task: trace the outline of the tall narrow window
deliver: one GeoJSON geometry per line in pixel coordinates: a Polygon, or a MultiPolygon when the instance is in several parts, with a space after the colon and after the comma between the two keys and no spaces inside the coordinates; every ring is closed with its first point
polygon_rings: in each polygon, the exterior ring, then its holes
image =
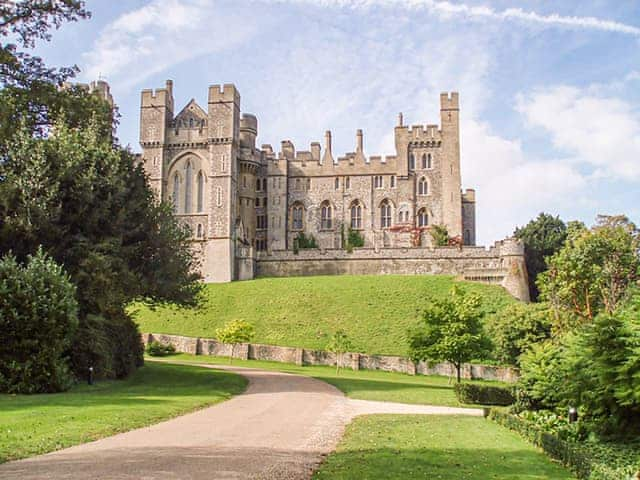
{"type": "Polygon", "coordinates": [[[292,213],[292,230],[303,230],[303,206],[298,204],[293,206],[292,213]]]}
{"type": "Polygon", "coordinates": [[[419,227],[423,227],[428,226],[429,222],[428,215],[425,209],[423,207],[418,213],[417,219],[418,221],[418,225],[419,227]]]}
{"type": "Polygon", "coordinates": [[[362,207],[359,203],[354,202],[351,207],[351,229],[362,229],[362,207]]]}
{"type": "Polygon", "coordinates": [[[422,178],[421,178],[418,184],[418,194],[421,195],[427,195],[428,193],[428,185],[427,181],[424,177],[422,178]]]}
{"type": "Polygon", "coordinates": [[[179,200],[180,190],[180,181],[179,174],[175,173],[173,181],[173,194],[172,198],[174,211],[176,213],[178,213],[179,200]]]}
{"type": "Polygon", "coordinates": [[[350,177],[346,177],[345,180],[345,189],[350,189],[350,177]]]}
{"type": "Polygon", "coordinates": [[[381,223],[380,221],[381,228],[386,228],[391,227],[391,206],[388,200],[384,200],[380,207],[381,223]]]}
{"type": "Polygon", "coordinates": [[[217,187],[216,192],[216,203],[218,207],[221,207],[222,205],[222,189],[221,187],[217,187]]]}
{"type": "Polygon", "coordinates": [[[390,177],[390,186],[391,188],[395,188],[396,184],[396,178],[394,175],[390,177]]]}
{"type": "Polygon", "coordinates": [[[427,168],[430,169],[432,168],[432,154],[430,153],[428,154],[427,155],[427,168]]]}
{"type": "Polygon", "coordinates": [[[257,179],[256,182],[256,191],[261,191],[261,188],[262,184],[260,179],[257,179]]]}
{"type": "Polygon", "coordinates": [[[197,238],[202,238],[202,226],[203,225],[199,224],[197,226],[197,238]]]}
{"type": "Polygon", "coordinates": [[[374,187],[378,189],[383,187],[383,177],[381,176],[374,176],[374,187]]]}
{"type": "Polygon", "coordinates": [[[322,203],[321,210],[321,229],[332,229],[332,208],[329,202],[326,201],[322,203]]]}
{"type": "Polygon", "coordinates": [[[426,169],[427,167],[427,156],[428,155],[424,154],[422,156],[422,169],[426,169]]]}
{"type": "Polygon", "coordinates": [[[185,200],[184,213],[191,213],[191,209],[192,205],[191,206],[192,196],[192,167],[191,162],[188,161],[186,166],[185,181],[185,200]]]}
{"type": "Polygon", "coordinates": [[[415,170],[415,156],[412,152],[409,157],[409,170],[415,170]]]}
{"type": "Polygon", "coordinates": [[[266,178],[262,180],[262,189],[263,191],[267,191],[267,180],[266,178]]]}
{"type": "Polygon", "coordinates": [[[334,189],[337,190],[339,189],[340,184],[339,177],[336,177],[334,183],[334,189]]]}
{"type": "Polygon", "coordinates": [[[199,171],[197,178],[197,212],[199,213],[203,212],[204,206],[204,176],[202,172],[203,171],[199,171]]]}

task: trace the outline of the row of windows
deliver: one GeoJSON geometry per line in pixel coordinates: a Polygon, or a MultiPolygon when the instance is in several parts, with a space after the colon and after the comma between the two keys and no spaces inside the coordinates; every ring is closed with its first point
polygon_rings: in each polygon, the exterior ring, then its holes
{"type": "MultiPolygon", "coordinates": [[[[193,168],[191,162],[187,162],[185,169],[184,192],[182,192],[182,179],[177,171],[173,177],[173,183],[172,200],[175,213],[179,213],[179,204],[183,194],[184,206],[182,213],[188,214],[192,212],[192,200],[193,178],[193,168]]],[[[196,212],[201,213],[204,209],[204,188],[205,178],[203,172],[199,171],[196,177],[196,212]]]]}
{"type": "MultiPolygon", "coordinates": [[[[384,176],[380,175],[373,176],[374,184],[374,188],[379,189],[384,188],[384,176]]],[[[267,179],[256,179],[256,191],[267,191],[267,179]]],[[[426,180],[424,177],[420,181],[421,184],[425,184],[424,189],[419,186],[419,193],[427,195],[426,180]]],[[[301,190],[303,184],[301,178],[296,178],[294,188],[296,190],[301,190]]],[[[393,175],[389,177],[389,184],[390,188],[396,188],[396,176],[393,175]]],[[[350,189],[351,185],[350,177],[344,177],[344,185],[345,189],[350,189]]],[[[334,181],[334,186],[335,190],[340,190],[340,177],[336,177],[334,181]]],[[[311,179],[307,177],[305,185],[306,185],[306,190],[311,190],[311,179]]],[[[246,177],[243,177],[243,187],[247,187],[247,182],[246,177]]],[[[282,177],[278,177],[277,181],[280,188],[282,179],[282,177]]],[[[274,189],[276,186],[276,179],[274,176],[272,183],[274,189]]]]}
{"type": "MultiPolygon", "coordinates": [[[[421,169],[432,169],[432,157],[431,152],[427,154],[423,154],[421,158],[421,169]]],[[[416,157],[412,152],[409,157],[409,170],[416,170],[416,157]]]]}
{"type": "MultiPolygon", "coordinates": [[[[392,205],[388,200],[384,200],[379,206],[380,224],[380,228],[388,228],[392,226],[392,205]]],[[[332,206],[327,200],[321,204],[320,212],[321,218],[321,229],[325,230],[329,230],[334,227],[333,223],[332,206]]],[[[351,204],[349,211],[350,213],[350,225],[352,229],[362,229],[362,206],[357,200],[351,204]]],[[[300,204],[294,204],[292,208],[292,230],[302,230],[304,227],[304,207],[300,204]]],[[[419,227],[424,227],[429,225],[429,217],[427,209],[423,208],[418,211],[416,218],[419,227]]],[[[409,211],[400,211],[398,215],[398,221],[401,223],[409,223],[409,211]]]]}

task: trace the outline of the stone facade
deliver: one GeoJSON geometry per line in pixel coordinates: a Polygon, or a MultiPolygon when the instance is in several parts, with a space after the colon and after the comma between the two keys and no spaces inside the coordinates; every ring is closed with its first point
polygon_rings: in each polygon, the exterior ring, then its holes
{"type": "MultiPolygon", "coordinates": [[[[395,156],[365,156],[363,133],[357,130],[355,151],[339,157],[333,156],[330,131],[325,132],[324,150],[319,143],[312,143],[308,151],[297,151],[291,141],[283,141],[277,155],[269,144],[256,148],[258,121],[254,115],[240,113],[240,95],[234,85],[210,86],[206,111],[192,99],[179,113],[175,113],[171,80],[164,89],[143,90],[141,97],[140,141],[143,151],[141,158],[157,197],[173,203],[176,214],[193,231],[193,248],[200,261],[202,275],[206,282],[223,282],[253,278],[257,274],[298,274],[294,259],[290,258],[300,235],[313,236],[319,248],[312,254],[315,262],[335,262],[344,255],[345,240],[350,230],[357,231],[364,240],[363,251],[358,254],[378,263],[373,273],[447,273],[458,274],[487,269],[484,260],[476,263],[465,260],[467,248],[475,245],[475,191],[461,189],[458,93],[440,94],[440,125],[404,125],[401,113],[395,131],[395,156]],[[434,225],[443,225],[462,248],[445,254],[451,261],[443,261],[434,251],[429,230],[434,225]],[[407,250],[419,265],[409,267],[407,262],[395,262],[397,255],[404,256],[407,250]]],[[[351,269],[323,265],[316,270],[342,272],[351,269]]],[[[504,271],[504,257],[494,257],[504,271]]],[[[522,261],[517,267],[527,280],[522,261]]],[[[491,275],[475,275],[480,282],[491,275]]]]}
{"type": "MultiPolygon", "coordinates": [[[[340,356],[339,361],[341,366],[355,370],[379,370],[409,374],[455,376],[455,369],[449,363],[442,363],[431,365],[425,362],[415,363],[408,358],[399,356],[373,355],[358,353],[346,353],[340,356]]],[[[233,357],[245,360],[249,359],[291,363],[298,365],[317,365],[334,366],[336,362],[336,355],[330,352],[318,350],[311,350],[300,348],[258,344],[240,344],[233,349],[233,357]]],[[[213,339],[197,338],[174,335],[145,333],[142,337],[145,345],[152,341],[157,341],[165,345],[173,345],[178,352],[196,355],[232,356],[232,349],[231,345],[221,343],[213,339]]],[[[512,368],[475,364],[464,364],[460,375],[466,379],[478,379],[514,382],[518,380],[518,371],[512,368]]]]}

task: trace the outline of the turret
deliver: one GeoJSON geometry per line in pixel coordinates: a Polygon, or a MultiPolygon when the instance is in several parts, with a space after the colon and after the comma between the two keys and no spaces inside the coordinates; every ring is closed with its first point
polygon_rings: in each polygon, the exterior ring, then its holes
{"type": "Polygon", "coordinates": [[[255,146],[258,128],[257,118],[253,115],[249,114],[243,114],[240,123],[240,144],[242,147],[249,148],[253,151],[255,150],[255,146]]]}
{"type": "Polygon", "coordinates": [[[441,154],[443,219],[451,237],[462,236],[462,202],[461,193],[460,150],[459,125],[459,96],[457,92],[452,92],[451,94],[445,93],[440,94],[441,114],[441,131],[442,143],[441,154]]]}

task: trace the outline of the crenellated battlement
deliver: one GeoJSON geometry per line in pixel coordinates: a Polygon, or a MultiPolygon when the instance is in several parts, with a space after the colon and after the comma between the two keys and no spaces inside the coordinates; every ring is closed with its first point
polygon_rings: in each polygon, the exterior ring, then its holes
{"type": "Polygon", "coordinates": [[[450,110],[459,110],[459,96],[458,92],[444,92],[440,94],[440,98],[441,110],[445,111],[450,110]]]}
{"type": "Polygon", "coordinates": [[[240,95],[237,89],[234,84],[226,84],[222,85],[217,84],[209,86],[208,103],[225,103],[232,102],[240,106],[240,95]]]}

